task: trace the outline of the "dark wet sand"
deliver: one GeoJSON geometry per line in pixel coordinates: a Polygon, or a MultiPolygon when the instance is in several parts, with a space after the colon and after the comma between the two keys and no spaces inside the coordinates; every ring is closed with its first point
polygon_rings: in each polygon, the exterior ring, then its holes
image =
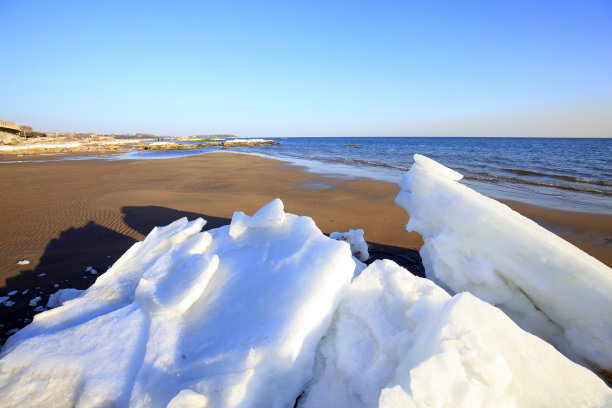
{"type": "MultiPolygon", "coordinates": [[[[234,211],[242,211],[250,215],[277,196],[283,200],[287,212],[311,216],[324,233],[363,228],[375,258],[390,258],[406,266],[416,274],[422,274],[417,251],[422,244],[421,236],[404,230],[409,216],[393,201],[400,188],[396,184],[360,179],[350,179],[309,173],[298,167],[274,160],[229,153],[218,153],[174,159],[141,161],[72,160],[35,162],[35,155],[20,163],[0,163],[0,297],[16,289],[18,293],[10,298],[17,303],[11,308],[0,306],[0,341],[4,340],[6,331],[24,326],[35,313],[28,301],[41,295],[40,304],[45,305],[49,294],[66,287],[86,288],[99,276],[84,272],[88,265],[102,272],[136,241],[143,239],[154,226],[167,224],[183,216],[193,219],[200,216],[208,220],[207,228],[214,228],[228,223],[234,211]],[[29,259],[30,265],[16,265],[20,259],[29,259]]],[[[612,216],[576,213],[540,208],[508,201],[510,206],[566,239],[608,265],[612,265],[612,216]]]]}

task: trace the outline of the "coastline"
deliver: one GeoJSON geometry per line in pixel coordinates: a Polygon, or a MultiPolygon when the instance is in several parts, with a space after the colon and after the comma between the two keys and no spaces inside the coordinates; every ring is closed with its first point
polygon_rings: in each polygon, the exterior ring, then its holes
{"type": "MultiPolygon", "coordinates": [[[[21,163],[2,163],[3,178],[0,184],[0,296],[16,290],[14,307],[0,306],[0,337],[12,328],[24,326],[34,313],[28,302],[36,296],[42,296],[41,306],[49,294],[63,288],[87,288],[97,276],[85,271],[89,265],[101,273],[134,243],[144,238],[154,226],[163,226],[185,215],[191,220],[199,216],[208,220],[207,228],[214,228],[229,223],[234,210],[250,214],[277,197],[283,200],[287,212],[312,217],[323,233],[360,228],[365,229],[365,240],[373,244],[378,257],[401,257],[408,252],[413,255],[422,245],[420,235],[404,230],[409,216],[393,202],[400,188],[394,183],[313,173],[282,161],[235,153],[217,153],[162,160],[75,160],[37,161],[35,156],[28,157],[21,163]],[[18,260],[29,259],[30,265],[17,265],[18,260]]],[[[612,216],[561,211],[506,201],[509,206],[542,225],[608,265],[612,265],[609,237],[612,227],[612,216]]]]}

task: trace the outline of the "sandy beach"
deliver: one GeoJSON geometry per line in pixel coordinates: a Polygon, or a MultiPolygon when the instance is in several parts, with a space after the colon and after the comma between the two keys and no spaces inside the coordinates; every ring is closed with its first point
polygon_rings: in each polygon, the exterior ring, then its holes
{"type": "MultiPolygon", "coordinates": [[[[316,174],[283,162],[254,156],[228,153],[215,153],[177,159],[132,161],[72,160],[36,162],[33,156],[20,163],[0,163],[2,174],[0,185],[0,297],[17,290],[10,299],[16,303],[11,307],[0,306],[0,340],[4,341],[7,331],[24,326],[35,314],[29,300],[41,295],[40,305],[44,305],[48,295],[62,288],[87,288],[98,276],[85,271],[89,265],[101,273],[135,242],[144,238],[154,226],[167,224],[185,215],[190,220],[200,216],[208,220],[207,228],[214,228],[229,223],[234,210],[250,214],[277,197],[283,200],[287,212],[312,217],[324,233],[362,228],[376,258],[389,257],[420,275],[417,251],[422,244],[420,235],[404,231],[409,216],[393,201],[399,190],[397,184],[316,174]],[[26,265],[17,265],[23,259],[31,261],[26,265]]],[[[510,206],[607,264],[612,266],[612,254],[610,250],[611,216],[557,211],[509,201],[510,206]]]]}

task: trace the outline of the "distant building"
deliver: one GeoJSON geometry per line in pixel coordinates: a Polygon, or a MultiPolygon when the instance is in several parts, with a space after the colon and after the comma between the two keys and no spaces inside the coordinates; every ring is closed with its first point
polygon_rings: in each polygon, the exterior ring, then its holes
{"type": "Polygon", "coordinates": [[[0,132],[4,132],[14,134],[20,134],[21,132],[21,128],[19,125],[9,122],[4,121],[0,121],[0,132]]]}

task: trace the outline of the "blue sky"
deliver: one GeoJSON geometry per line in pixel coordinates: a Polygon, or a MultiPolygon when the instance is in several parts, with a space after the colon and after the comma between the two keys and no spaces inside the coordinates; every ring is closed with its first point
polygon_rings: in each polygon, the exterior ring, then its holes
{"type": "Polygon", "coordinates": [[[15,121],[45,131],[98,131],[112,133],[144,132],[171,135],[231,133],[246,137],[321,136],[535,136],[612,137],[612,1],[581,0],[469,1],[203,1],[199,2],[109,1],[50,1],[0,0],[0,17],[3,21],[0,48],[5,58],[0,66],[1,89],[0,120],[15,121]]]}

